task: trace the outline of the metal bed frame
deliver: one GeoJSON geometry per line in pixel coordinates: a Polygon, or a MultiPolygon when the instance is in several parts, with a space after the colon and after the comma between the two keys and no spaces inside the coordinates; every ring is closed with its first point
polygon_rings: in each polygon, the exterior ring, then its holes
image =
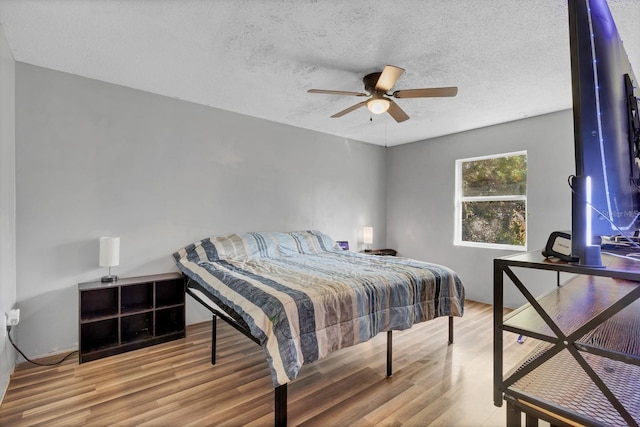
{"type": "MultiPolygon", "coordinates": [[[[216,335],[217,318],[219,317],[227,323],[260,346],[259,340],[253,336],[247,326],[238,322],[227,314],[212,307],[204,301],[195,293],[188,286],[193,279],[189,278],[185,286],[185,292],[192,297],[210,311],[212,312],[212,341],[211,364],[215,366],[216,360],[216,335]]],[[[274,390],[274,401],[275,423],[275,427],[283,427],[287,425],[287,384],[278,385],[274,390]]],[[[386,376],[391,378],[392,374],[392,332],[390,329],[387,333],[386,376]]],[[[448,323],[448,345],[453,344],[453,333],[454,329],[453,316],[449,316],[448,323]]]]}

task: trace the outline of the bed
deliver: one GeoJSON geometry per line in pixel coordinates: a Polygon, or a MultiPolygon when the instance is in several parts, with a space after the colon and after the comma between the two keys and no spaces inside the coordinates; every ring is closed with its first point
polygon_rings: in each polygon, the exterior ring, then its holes
{"type": "Polygon", "coordinates": [[[286,385],[295,379],[303,365],[316,361],[339,349],[367,341],[381,332],[387,332],[387,375],[391,375],[391,331],[409,329],[413,324],[444,316],[449,316],[449,342],[453,340],[453,316],[463,316],[464,288],[457,274],[447,267],[405,258],[386,256],[374,256],[342,250],[330,236],[315,230],[287,232],[240,233],[203,239],[173,253],[178,267],[188,278],[186,292],[213,313],[212,344],[212,363],[215,363],[215,320],[220,317],[264,348],[275,392],[275,411],[276,425],[286,425],[286,385]]]}

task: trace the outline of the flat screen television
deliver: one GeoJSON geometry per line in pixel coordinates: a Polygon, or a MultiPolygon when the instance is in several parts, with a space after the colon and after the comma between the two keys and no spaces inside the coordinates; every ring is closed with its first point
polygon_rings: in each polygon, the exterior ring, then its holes
{"type": "Polygon", "coordinates": [[[640,121],[638,114],[638,84],[606,0],[568,0],[575,151],[576,174],[571,179],[572,197],[572,255],[582,265],[601,266],[599,237],[616,235],[633,236],[640,227],[640,169],[639,165],[640,121]]]}

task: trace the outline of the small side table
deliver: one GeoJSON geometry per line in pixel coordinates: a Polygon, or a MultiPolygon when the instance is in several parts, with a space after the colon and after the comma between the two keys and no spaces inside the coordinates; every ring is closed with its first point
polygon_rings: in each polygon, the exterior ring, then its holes
{"type": "Polygon", "coordinates": [[[397,252],[396,250],[392,249],[375,249],[366,251],[368,250],[361,251],[361,253],[369,255],[386,256],[396,256],[397,252]]]}
{"type": "Polygon", "coordinates": [[[179,273],[162,274],[127,278],[120,278],[117,282],[106,283],[99,281],[78,284],[79,296],[79,364],[105,357],[185,337],[185,277],[179,273]]]}

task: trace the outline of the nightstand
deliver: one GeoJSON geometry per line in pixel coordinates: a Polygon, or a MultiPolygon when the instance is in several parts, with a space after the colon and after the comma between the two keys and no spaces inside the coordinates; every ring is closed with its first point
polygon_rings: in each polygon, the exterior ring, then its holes
{"type": "Polygon", "coordinates": [[[369,255],[388,256],[396,256],[397,252],[396,250],[392,249],[373,249],[373,250],[366,251],[368,250],[362,251],[361,252],[361,253],[369,255]]]}

